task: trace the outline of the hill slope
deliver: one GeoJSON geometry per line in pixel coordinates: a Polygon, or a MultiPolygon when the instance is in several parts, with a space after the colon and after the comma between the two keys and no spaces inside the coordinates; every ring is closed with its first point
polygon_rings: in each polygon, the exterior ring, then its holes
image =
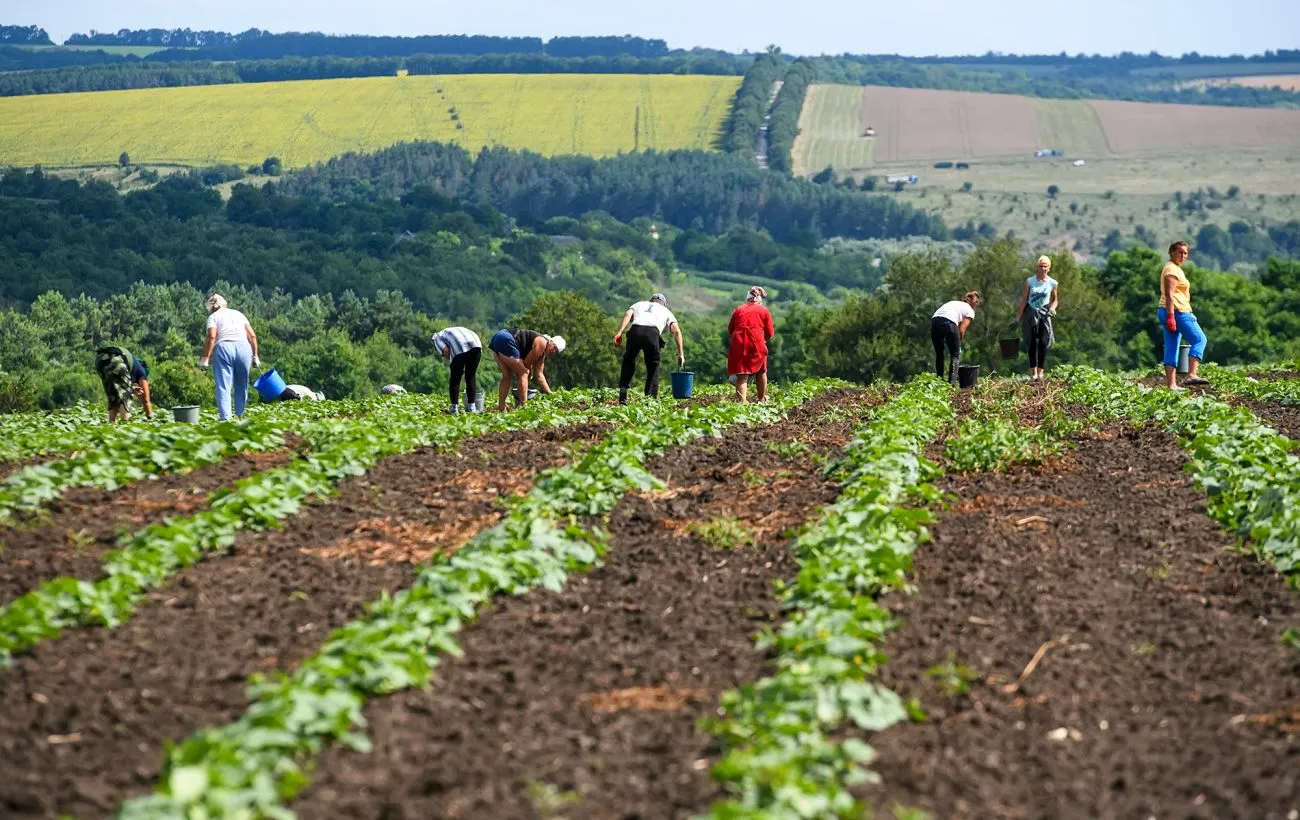
{"type": "Polygon", "coordinates": [[[205,165],[220,162],[259,163],[268,156],[278,156],[286,167],[300,167],[350,151],[373,151],[399,142],[422,139],[455,142],[474,150],[485,144],[527,149],[549,155],[572,153],[606,156],[633,149],[638,104],[640,108],[639,148],[710,148],[721,127],[740,78],[709,76],[545,75],[459,75],[372,78],[155,89],[0,99],[0,164],[57,166],[112,164],[124,150],[134,163],[205,165]]]}

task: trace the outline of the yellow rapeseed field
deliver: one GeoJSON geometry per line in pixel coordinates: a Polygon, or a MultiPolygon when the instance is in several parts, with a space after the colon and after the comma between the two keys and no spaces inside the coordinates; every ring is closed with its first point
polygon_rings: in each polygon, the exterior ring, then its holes
{"type": "Polygon", "coordinates": [[[134,163],[201,165],[230,162],[246,165],[277,155],[286,167],[299,167],[351,151],[372,151],[400,142],[420,139],[456,142],[474,151],[486,144],[530,149],[548,155],[571,153],[605,156],[633,149],[636,107],[639,103],[641,149],[710,148],[739,84],[740,77],[613,75],[457,75],[341,79],[27,96],[0,99],[0,165],[67,166],[113,164],[124,150],[134,163]]]}

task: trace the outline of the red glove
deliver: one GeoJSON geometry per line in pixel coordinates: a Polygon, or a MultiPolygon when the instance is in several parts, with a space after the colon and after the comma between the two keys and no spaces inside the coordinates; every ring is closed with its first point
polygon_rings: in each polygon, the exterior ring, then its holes
{"type": "Polygon", "coordinates": [[[614,344],[616,347],[620,347],[623,339],[622,334],[616,334],[614,337],[614,344]]]}
{"type": "Polygon", "coordinates": [[[1177,328],[1176,319],[1173,313],[1171,311],[1167,316],[1165,326],[1170,333],[1177,333],[1177,328]]]}

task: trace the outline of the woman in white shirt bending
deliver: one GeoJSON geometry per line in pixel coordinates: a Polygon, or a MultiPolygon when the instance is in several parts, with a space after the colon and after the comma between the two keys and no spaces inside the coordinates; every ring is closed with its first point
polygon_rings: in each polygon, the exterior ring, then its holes
{"type": "Polygon", "coordinates": [[[665,328],[670,329],[677,347],[677,358],[679,367],[684,364],[684,352],[682,335],[674,314],[667,308],[665,294],[655,292],[649,300],[635,303],[628,309],[614,338],[615,347],[622,346],[625,331],[631,325],[626,337],[628,344],[623,356],[619,384],[619,404],[625,404],[636,366],[637,355],[644,352],[647,370],[644,395],[657,398],[659,390],[660,351],[664,345],[662,335],[665,328]]]}
{"type": "Polygon", "coordinates": [[[209,315],[206,327],[206,340],[199,366],[206,369],[215,351],[216,360],[213,364],[216,402],[220,420],[227,420],[232,414],[232,393],[234,415],[242,416],[246,408],[250,367],[261,365],[258,355],[258,340],[246,317],[241,312],[229,308],[224,297],[214,294],[206,302],[209,315]]]}
{"type": "Polygon", "coordinates": [[[936,373],[940,378],[944,378],[945,348],[950,362],[949,382],[956,385],[960,356],[960,347],[965,334],[975,315],[975,308],[980,304],[980,296],[978,292],[970,291],[960,300],[949,301],[943,305],[933,314],[931,326],[931,338],[935,349],[936,365],[936,373]]]}

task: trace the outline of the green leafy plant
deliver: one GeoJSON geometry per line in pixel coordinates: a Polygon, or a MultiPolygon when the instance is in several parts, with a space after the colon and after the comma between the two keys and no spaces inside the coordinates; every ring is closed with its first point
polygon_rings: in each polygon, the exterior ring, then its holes
{"type": "Polygon", "coordinates": [[[689,526],[688,530],[714,549],[734,549],[754,545],[755,541],[753,534],[735,516],[725,515],[703,523],[696,523],[689,526]]]}
{"type": "Polygon", "coordinates": [[[562,816],[563,810],[582,803],[582,796],[574,791],[563,791],[551,784],[530,779],[526,783],[530,803],[537,816],[545,820],[562,816]]]}
{"type": "Polygon", "coordinates": [[[974,669],[956,662],[955,652],[950,650],[946,661],[942,664],[936,665],[926,670],[926,676],[935,682],[948,697],[955,698],[967,695],[970,691],[970,685],[978,676],[974,669]]]}

